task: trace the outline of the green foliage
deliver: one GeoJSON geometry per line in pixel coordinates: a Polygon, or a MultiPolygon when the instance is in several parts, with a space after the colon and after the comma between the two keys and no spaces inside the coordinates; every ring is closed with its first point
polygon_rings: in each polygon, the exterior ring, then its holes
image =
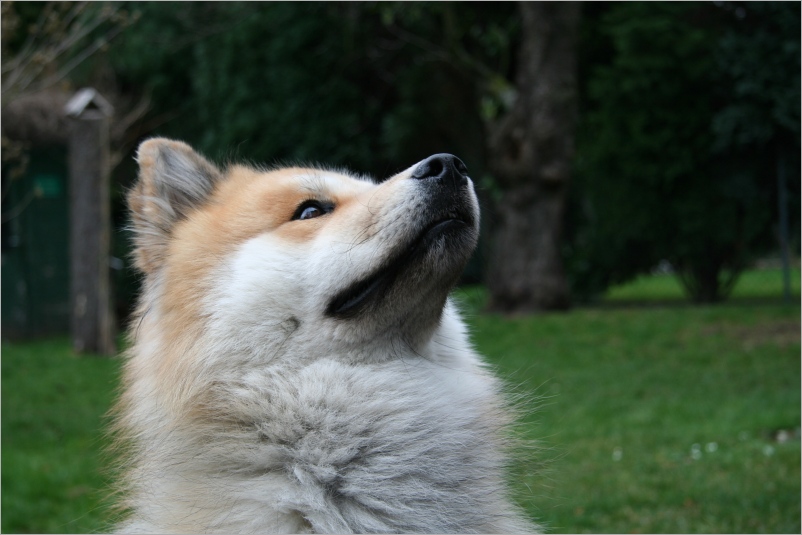
{"type": "Polygon", "coordinates": [[[732,147],[749,149],[753,145],[766,145],[779,135],[785,143],[792,143],[800,134],[800,79],[798,67],[800,60],[800,52],[799,29],[800,5],[772,2],[750,2],[743,6],[726,3],[723,8],[735,16],[736,21],[723,32],[717,52],[717,64],[731,88],[733,99],[724,106],[714,119],[713,130],[717,140],[716,148],[723,150],[732,147]]]}
{"type": "Polygon", "coordinates": [[[213,157],[247,158],[257,162],[325,162],[385,176],[436,151],[463,154],[469,165],[482,164],[483,135],[478,92],[480,81],[472,79],[460,65],[453,65],[454,51],[469,59],[476,57],[503,70],[510,67],[509,5],[499,9],[481,3],[458,10],[452,5],[378,3],[209,3],[166,3],[131,4],[141,21],[133,31],[127,32],[109,58],[123,86],[134,92],[148,90],[152,98],[152,121],[167,121],[153,133],[185,139],[213,157]]]}
{"type": "Polygon", "coordinates": [[[772,7],[754,4],[737,7],[679,3],[616,3],[601,19],[598,39],[607,40],[613,57],[589,70],[580,134],[575,205],[585,219],[577,231],[569,257],[576,290],[587,295],[646,271],[663,258],[672,261],[690,295],[697,301],[715,301],[727,296],[742,269],[756,255],[774,247],[772,232],[776,202],[776,164],[778,157],[798,162],[798,143],[799,125],[799,24],[799,5],[770,3],[772,7]]]}
{"type": "Polygon", "coordinates": [[[195,50],[195,72],[193,78],[193,91],[197,98],[195,105],[201,124],[217,124],[218,128],[205,130],[200,146],[210,152],[242,143],[241,151],[251,157],[272,159],[289,156],[301,160],[314,160],[324,155],[327,160],[337,163],[370,161],[370,143],[350,143],[374,119],[377,105],[375,97],[360,94],[353,79],[358,74],[348,65],[353,63],[354,47],[348,41],[347,25],[337,22],[331,7],[319,4],[296,4],[283,3],[257,10],[235,29],[200,43],[195,50]],[[293,32],[282,31],[292,25],[293,32]]]}

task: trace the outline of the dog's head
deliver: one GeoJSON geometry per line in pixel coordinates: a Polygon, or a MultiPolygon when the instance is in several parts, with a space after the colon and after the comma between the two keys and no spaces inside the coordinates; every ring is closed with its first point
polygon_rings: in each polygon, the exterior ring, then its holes
{"type": "Polygon", "coordinates": [[[338,171],[295,167],[265,170],[235,165],[222,171],[181,142],[153,138],[143,143],[138,152],[140,179],[128,197],[133,219],[136,266],[145,273],[151,299],[159,303],[161,319],[177,328],[192,328],[240,343],[244,340],[264,343],[298,332],[298,338],[359,347],[374,339],[399,336],[416,344],[435,330],[447,296],[476,245],[478,233],[478,203],[464,164],[453,155],[437,154],[380,183],[338,171]]]}

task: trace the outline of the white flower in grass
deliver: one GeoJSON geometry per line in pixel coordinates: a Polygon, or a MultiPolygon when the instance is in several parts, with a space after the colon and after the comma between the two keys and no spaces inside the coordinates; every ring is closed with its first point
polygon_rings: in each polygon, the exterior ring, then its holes
{"type": "Polygon", "coordinates": [[[712,453],[716,452],[718,448],[718,444],[715,442],[710,442],[706,445],[705,449],[708,453],[712,453]]]}
{"type": "Polygon", "coordinates": [[[618,447],[615,447],[613,451],[612,456],[612,460],[616,462],[617,462],[621,460],[623,456],[623,452],[622,448],[618,447]]]}
{"type": "Polygon", "coordinates": [[[697,443],[696,443],[692,445],[691,450],[691,458],[695,460],[699,460],[702,456],[701,445],[697,443]]]}

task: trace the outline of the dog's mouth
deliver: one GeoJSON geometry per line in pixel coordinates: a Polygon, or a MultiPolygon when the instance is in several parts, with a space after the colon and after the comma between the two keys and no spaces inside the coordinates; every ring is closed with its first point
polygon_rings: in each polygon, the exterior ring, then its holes
{"type": "Polygon", "coordinates": [[[414,240],[394,254],[377,270],[371,275],[352,284],[336,295],[329,303],[326,310],[326,314],[333,317],[342,318],[353,317],[359,313],[378,296],[385,294],[394,284],[400,275],[423,256],[437,240],[444,239],[445,243],[460,242],[459,237],[474,226],[470,217],[454,214],[432,222],[421,231],[414,240]]]}

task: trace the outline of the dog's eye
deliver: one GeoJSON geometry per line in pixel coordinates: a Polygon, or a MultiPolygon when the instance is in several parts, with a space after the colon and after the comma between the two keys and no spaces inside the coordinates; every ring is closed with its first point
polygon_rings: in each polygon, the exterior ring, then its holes
{"type": "Polygon", "coordinates": [[[310,219],[324,215],[331,212],[334,208],[332,204],[318,201],[306,201],[297,208],[292,218],[294,220],[303,220],[310,219]]]}
{"type": "Polygon", "coordinates": [[[324,213],[321,208],[317,206],[306,206],[301,213],[298,218],[298,219],[302,220],[309,219],[320,216],[324,213]]]}

